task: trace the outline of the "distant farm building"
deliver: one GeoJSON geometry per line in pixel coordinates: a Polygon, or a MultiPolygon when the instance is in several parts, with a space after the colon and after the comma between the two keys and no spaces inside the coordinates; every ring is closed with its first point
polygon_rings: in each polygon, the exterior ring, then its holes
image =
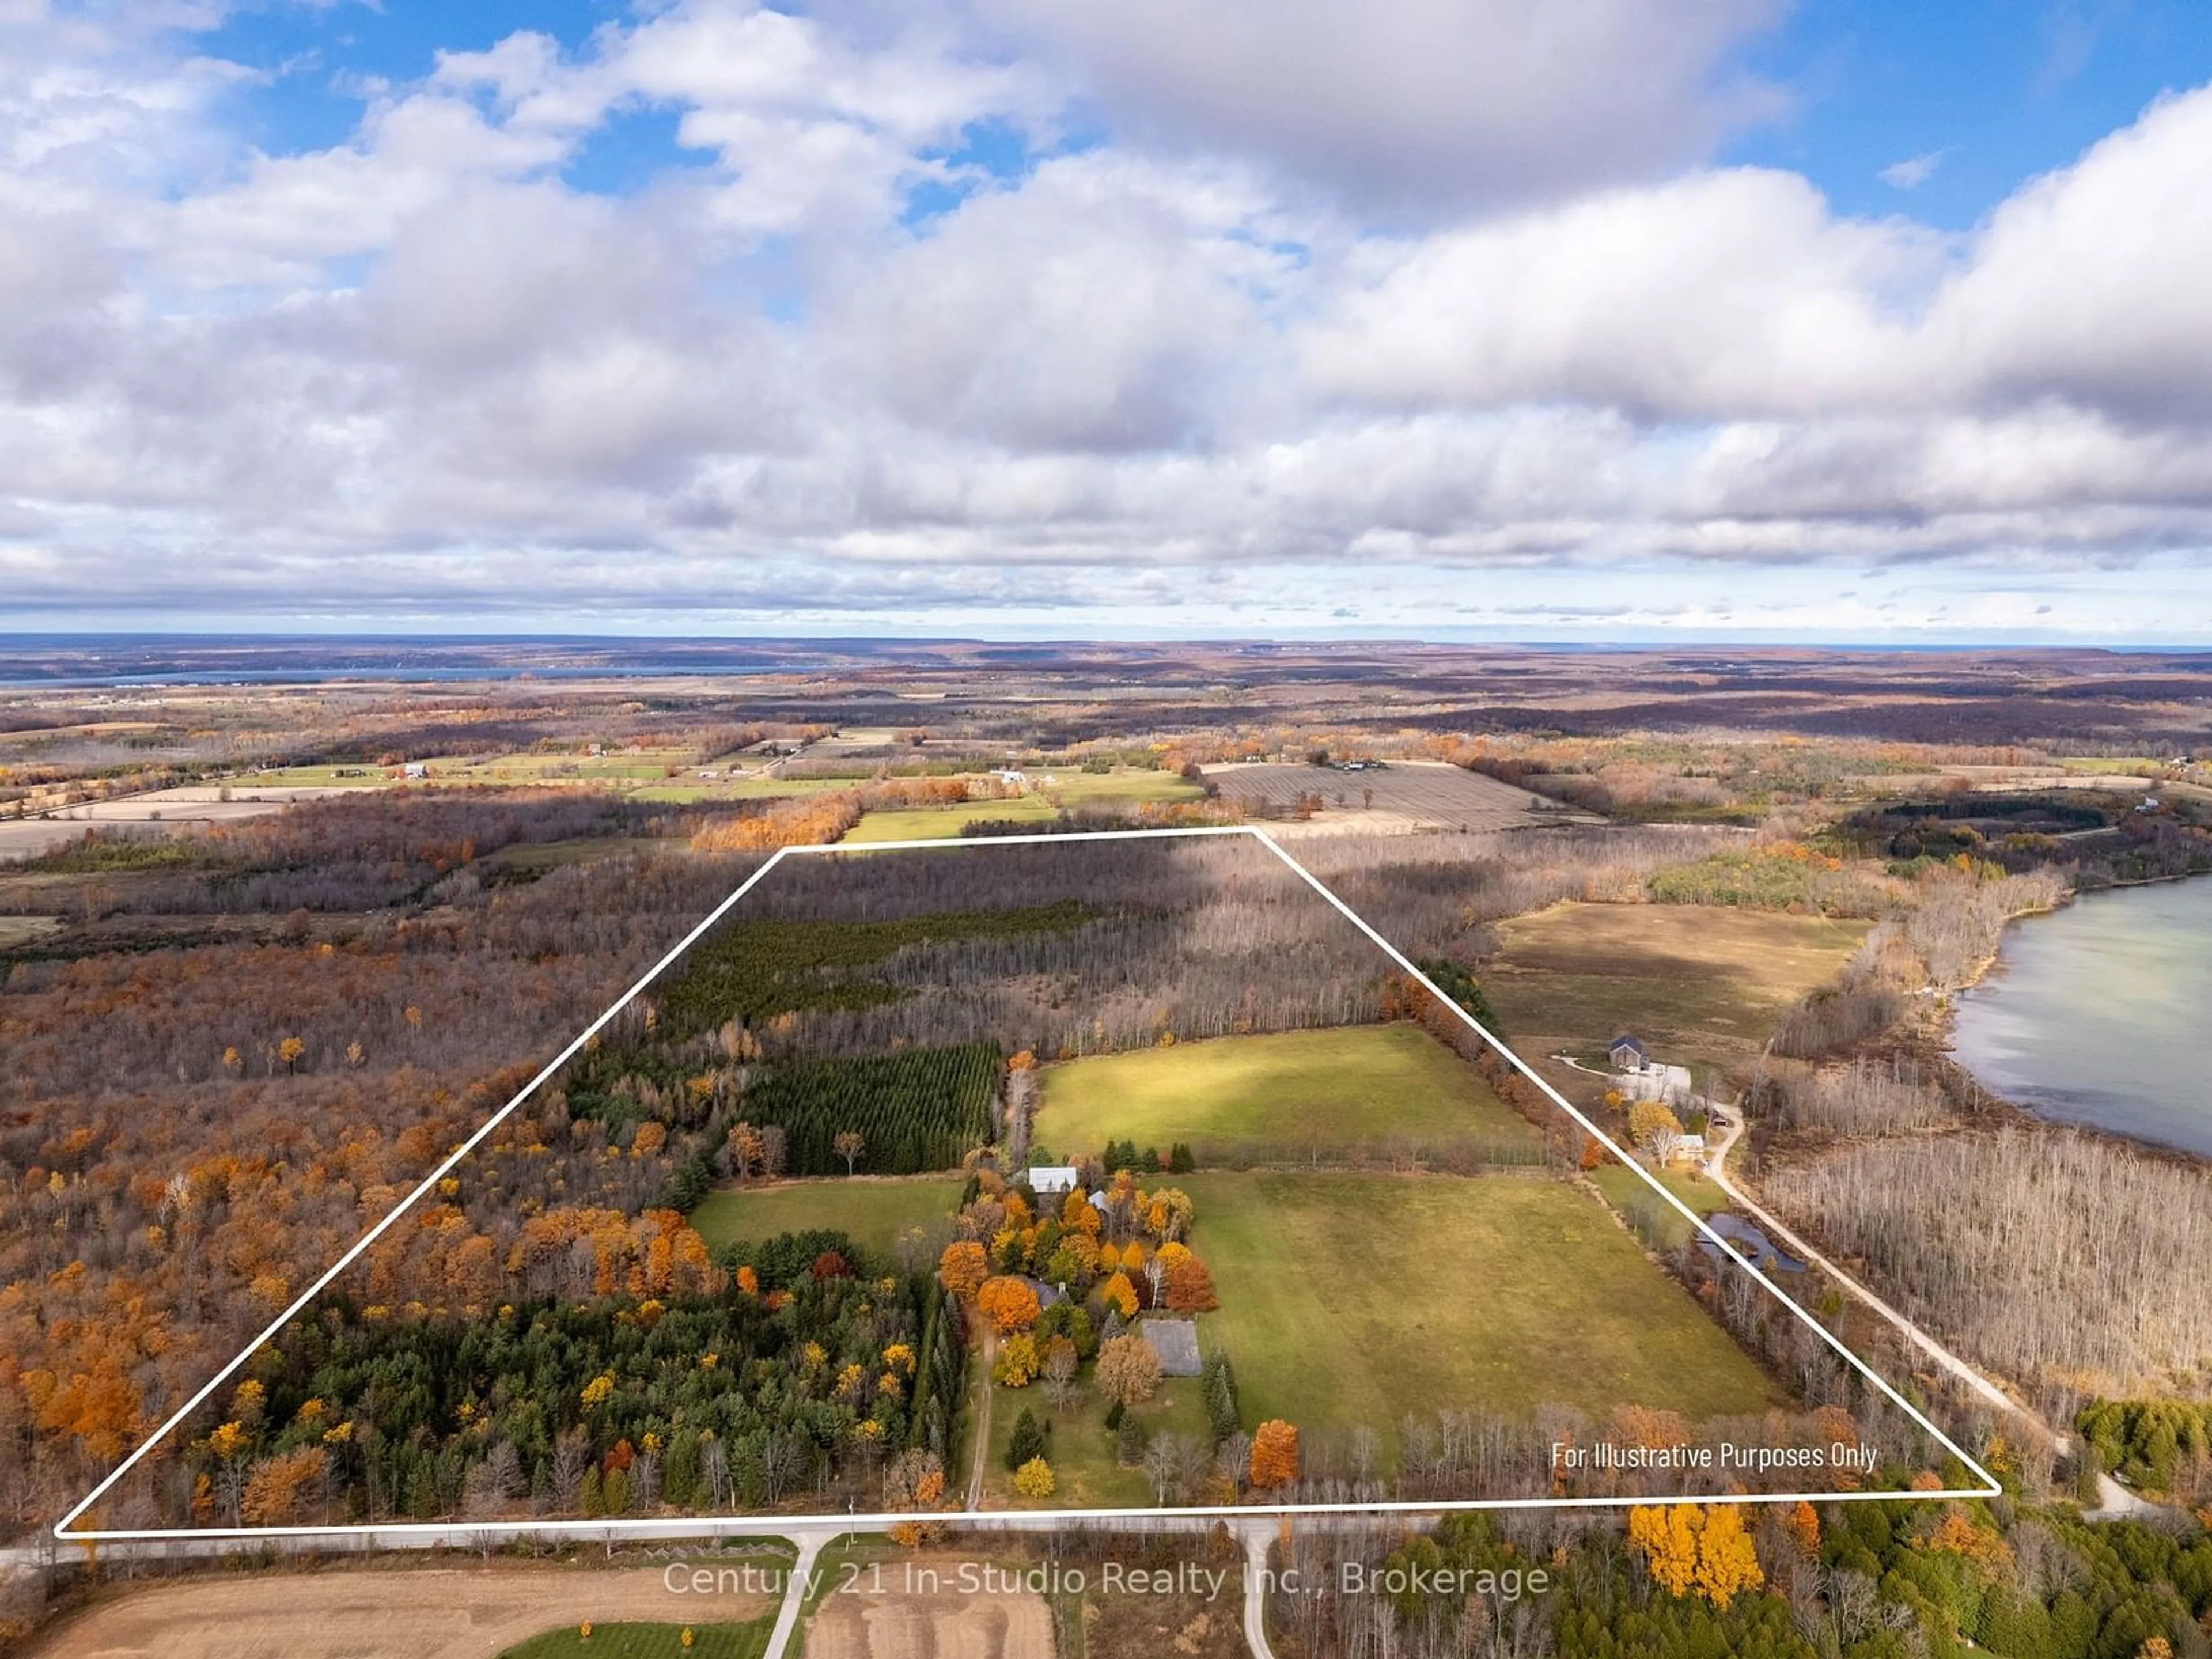
{"type": "Polygon", "coordinates": [[[1075,1166],[1056,1165],[1053,1166],[1030,1166],[1026,1172],[1026,1181],[1031,1190],[1041,1196],[1063,1194],[1074,1189],[1079,1182],[1079,1171],[1075,1166]]]}
{"type": "Polygon", "coordinates": [[[1625,1072],[1640,1072],[1647,1063],[1647,1053],[1642,1042],[1632,1036],[1621,1036],[1615,1038],[1609,1046],[1610,1060],[1615,1069],[1625,1072]]]}
{"type": "Polygon", "coordinates": [[[1146,1318],[1138,1328],[1158,1358],[1164,1376],[1198,1376],[1202,1370],[1194,1321],[1146,1318]]]}

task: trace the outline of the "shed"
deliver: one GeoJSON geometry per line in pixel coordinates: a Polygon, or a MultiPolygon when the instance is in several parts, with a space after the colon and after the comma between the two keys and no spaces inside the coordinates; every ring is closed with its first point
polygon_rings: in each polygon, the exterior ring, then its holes
{"type": "Polygon", "coordinates": [[[1063,1194],[1077,1188],[1079,1178],[1078,1168],[1068,1165],[1029,1166],[1025,1175],[1026,1184],[1040,1196],[1063,1194]]]}
{"type": "Polygon", "coordinates": [[[1647,1062],[1647,1053],[1641,1042],[1632,1036],[1622,1035],[1615,1037],[1608,1046],[1610,1060],[1617,1070],[1632,1072],[1642,1070],[1647,1062]]]}
{"type": "Polygon", "coordinates": [[[1193,1321],[1146,1317],[1138,1328],[1159,1358],[1164,1376],[1197,1376],[1202,1370],[1195,1326],[1193,1321]]]}

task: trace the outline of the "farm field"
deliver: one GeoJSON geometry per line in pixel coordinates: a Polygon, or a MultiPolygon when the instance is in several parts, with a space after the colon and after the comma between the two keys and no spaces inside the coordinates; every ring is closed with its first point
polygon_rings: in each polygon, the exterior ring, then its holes
{"type": "Polygon", "coordinates": [[[1401,1417],[1459,1405],[1517,1413],[1556,1402],[1601,1415],[1631,1403],[1678,1412],[1693,1419],[1762,1411],[1780,1399],[1761,1371],[1586,1194],[1553,1180],[1509,1176],[1469,1177],[1324,1172],[1201,1172],[1181,1178],[1196,1208],[1193,1244],[1212,1267],[1222,1309],[1200,1318],[1202,1341],[1228,1349],[1248,1424],[1279,1415],[1316,1434],[1372,1425],[1392,1449],[1401,1417]],[[1285,1261],[1308,1264],[1309,1271],[1285,1273],[1285,1261]]]}
{"type": "MultiPolygon", "coordinates": [[[[1036,1659],[1064,1650],[1054,1641],[1053,1612],[1042,1596],[1026,1591],[963,1587],[963,1569],[984,1559],[866,1548],[852,1553],[825,1551],[816,1566],[826,1586],[803,1629],[803,1644],[792,1647],[793,1659],[1036,1659]]],[[[1003,1570],[1015,1571],[1020,1564],[1008,1561],[1003,1570]]]]}
{"type": "Polygon", "coordinates": [[[690,1625],[636,1623],[597,1624],[587,1639],[578,1627],[565,1626],[507,1649],[498,1659],[558,1659],[559,1656],[580,1655],[587,1659],[763,1659],[774,1624],[772,1617],[740,1624],[706,1623],[690,1625]]]}
{"type": "Polygon", "coordinates": [[[976,801],[945,807],[900,808],[867,812],[842,839],[845,845],[913,840],[957,838],[969,823],[1012,821],[1048,823],[1057,815],[1052,802],[1036,795],[1024,795],[1001,800],[976,801]]]}
{"type": "Polygon", "coordinates": [[[258,789],[307,787],[337,791],[387,788],[406,784],[448,787],[576,787],[668,804],[801,795],[852,787],[849,780],[750,775],[700,778],[701,757],[689,750],[652,750],[599,757],[574,754],[540,754],[431,757],[424,762],[425,777],[407,780],[398,768],[362,763],[315,764],[244,775],[229,781],[234,793],[243,798],[258,789]]]}
{"type": "Polygon", "coordinates": [[[1103,774],[1078,771],[1054,771],[1033,781],[1043,793],[1073,810],[1092,805],[1192,801],[1205,798],[1202,787],[1169,771],[1123,770],[1103,774]]]}
{"type": "Polygon", "coordinates": [[[1867,921],[1697,905],[1565,903],[1497,923],[1501,949],[1481,967],[1481,983],[1518,1049],[1529,1055],[1600,1049],[1616,1034],[1635,1034],[1657,1058],[1675,1064],[1701,1060],[1727,1067],[1754,1059],[1787,1006],[1836,976],[1870,927],[1867,921]]]}
{"type": "Polygon", "coordinates": [[[1317,798],[1325,813],[1379,815],[1401,820],[1404,827],[1493,830],[1561,820],[1562,811],[1540,796],[1490,777],[1441,763],[1401,761],[1376,769],[1354,772],[1305,764],[1250,763],[1214,765],[1205,769],[1206,779],[1218,787],[1224,799],[1283,814],[1291,813],[1303,799],[1317,798]]]}
{"type": "Polygon", "coordinates": [[[756,1242],[783,1233],[823,1227],[842,1231],[860,1244],[889,1254],[902,1231],[951,1216],[959,1200],[963,1182],[937,1178],[833,1178],[787,1182],[773,1185],[720,1189],[707,1195],[688,1218],[711,1248],[738,1241],[756,1242]]]}
{"type": "Polygon", "coordinates": [[[641,801],[674,804],[690,804],[704,801],[788,797],[817,793],[854,787],[848,781],[816,777],[748,776],[712,780],[673,780],[640,785],[626,792],[629,799],[641,801]]]}
{"type": "Polygon", "coordinates": [[[259,782],[252,786],[185,786],[59,808],[42,817],[0,823],[0,860],[36,858],[76,840],[95,826],[113,834],[161,836],[177,827],[196,828],[237,823],[278,812],[295,801],[344,793],[337,787],[279,786],[259,782]]]}
{"type": "Polygon", "coordinates": [[[1216,1039],[1058,1063],[1042,1069],[1042,1103],[1033,1130],[1038,1144],[1066,1157],[1101,1151],[1109,1139],[1128,1139],[1142,1149],[1188,1141],[1200,1161],[1302,1156],[1317,1149],[1382,1153],[1394,1144],[1494,1152],[1507,1162],[1533,1155],[1541,1139],[1534,1127],[1504,1103],[1470,1066],[1411,1022],[1216,1039]]]}
{"type": "MultiPolygon", "coordinates": [[[[586,1619],[599,1625],[664,1620],[673,1612],[692,1611],[720,1622],[758,1621],[775,1611],[768,1597],[716,1596],[691,1610],[675,1606],[658,1568],[604,1570],[498,1565],[382,1571],[334,1568],[314,1573],[210,1578],[131,1590],[58,1625],[27,1651],[34,1659],[71,1659],[94,1653],[104,1659],[361,1659],[361,1655],[406,1655],[408,1659],[497,1659],[519,1644],[536,1659],[536,1639],[561,1626],[573,1643],[575,1626],[586,1619]]],[[[756,1646],[691,1650],[752,1659],[756,1646]]],[[[670,1626],[667,1651],[677,1652],[677,1626],[670,1626]]]]}
{"type": "Polygon", "coordinates": [[[26,944],[59,930],[63,923],[58,918],[39,915],[0,915],[0,949],[26,944]]]}

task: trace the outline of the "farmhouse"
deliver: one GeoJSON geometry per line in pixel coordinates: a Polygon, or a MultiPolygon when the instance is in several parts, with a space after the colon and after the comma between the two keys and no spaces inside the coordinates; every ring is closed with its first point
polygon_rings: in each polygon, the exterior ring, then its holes
{"type": "Polygon", "coordinates": [[[1614,1069],[1624,1072],[1638,1072],[1644,1068],[1648,1060],[1647,1052],[1640,1041],[1632,1036],[1622,1035],[1615,1037],[1609,1046],[1609,1056],[1614,1069]]]}
{"type": "Polygon", "coordinates": [[[1075,1188],[1079,1180],[1078,1168],[1069,1165],[1030,1166],[1024,1177],[1031,1190],[1040,1196],[1061,1195],[1075,1188]]]}

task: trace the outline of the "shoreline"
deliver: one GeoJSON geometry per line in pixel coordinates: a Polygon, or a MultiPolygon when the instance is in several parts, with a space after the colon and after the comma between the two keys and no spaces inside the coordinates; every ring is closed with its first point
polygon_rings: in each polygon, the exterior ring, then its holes
{"type": "Polygon", "coordinates": [[[2199,1151],[2148,1139],[2092,1122],[2050,1114],[1989,1087],[1956,1051],[1954,1033],[1961,997],[1982,986],[2002,959],[2004,945],[2016,923],[2054,915],[2089,896],[2104,892],[2172,884],[2212,875],[2212,869],[2112,882],[2087,889],[2071,888],[2057,903],[2021,911],[2005,918],[1994,948],[1976,963],[1962,985],[1942,994],[1942,1006],[1931,1032],[1939,1060],[1969,1085],[1980,1112],[1993,1112],[2016,1125],[2042,1131],[2075,1133],[2113,1143],[2142,1155],[2212,1173],[2212,1151],[2199,1151]]]}

